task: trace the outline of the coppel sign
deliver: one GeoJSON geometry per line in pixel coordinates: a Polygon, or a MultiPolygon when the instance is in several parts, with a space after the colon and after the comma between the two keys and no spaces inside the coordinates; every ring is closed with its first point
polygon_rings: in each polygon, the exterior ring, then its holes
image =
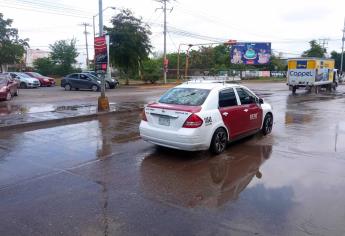
{"type": "Polygon", "coordinates": [[[260,65],[267,64],[270,62],[271,52],[271,43],[267,42],[263,43],[241,43],[239,42],[237,43],[231,47],[230,56],[230,60],[232,64],[239,64],[256,65],[260,65]]]}
{"type": "Polygon", "coordinates": [[[288,73],[291,79],[292,78],[313,78],[314,76],[314,71],[312,70],[307,70],[300,69],[296,70],[290,70],[288,73]]]}

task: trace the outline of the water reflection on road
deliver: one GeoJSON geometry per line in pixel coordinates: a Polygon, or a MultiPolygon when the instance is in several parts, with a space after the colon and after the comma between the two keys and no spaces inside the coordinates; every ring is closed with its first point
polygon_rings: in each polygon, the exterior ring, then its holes
{"type": "Polygon", "coordinates": [[[322,93],[317,95],[308,94],[293,96],[287,91],[262,92],[262,96],[273,105],[275,122],[272,134],[268,136],[256,135],[232,144],[220,156],[213,156],[207,152],[186,152],[159,148],[140,139],[138,135],[139,113],[129,113],[113,116],[104,116],[92,121],[42,129],[17,130],[0,133],[0,235],[42,235],[46,234],[85,235],[271,235],[345,235],[345,174],[345,129],[344,88],[340,88],[336,96],[322,93]]]}

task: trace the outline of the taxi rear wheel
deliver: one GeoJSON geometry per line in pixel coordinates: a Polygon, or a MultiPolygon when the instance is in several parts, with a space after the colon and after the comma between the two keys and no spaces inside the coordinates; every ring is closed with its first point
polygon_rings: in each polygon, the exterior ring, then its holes
{"type": "Polygon", "coordinates": [[[223,128],[218,128],[213,135],[210,147],[210,151],[215,154],[219,154],[223,152],[225,150],[228,140],[227,133],[225,129],[223,128]]]}

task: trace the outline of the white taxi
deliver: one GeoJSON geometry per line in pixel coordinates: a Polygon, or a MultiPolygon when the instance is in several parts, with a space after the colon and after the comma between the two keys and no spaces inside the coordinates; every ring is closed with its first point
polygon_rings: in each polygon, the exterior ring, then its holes
{"type": "Polygon", "coordinates": [[[213,153],[218,154],[224,151],[228,142],[234,141],[249,135],[255,134],[260,131],[265,135],[271,132],[273,124],[273,114],[271,105],[265,102],[246,87],[235,84],[230,84],[214,81],[208,81],[200,82],[187,82],[169,90],[156,102],[148,104],[144,109],[139,129],[142,139],[157,145],[177,149],[189,151],[205,150],[210,149],[213,153]]]}

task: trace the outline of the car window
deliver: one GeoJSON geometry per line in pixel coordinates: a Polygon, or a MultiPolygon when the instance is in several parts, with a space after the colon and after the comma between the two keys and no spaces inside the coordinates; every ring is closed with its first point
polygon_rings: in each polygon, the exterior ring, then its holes
{"type": "Polygon", "coordinates": [[[77,79],[78,79],[78,74],[72,74],[68,76],[68,78],[77,79]]]}
{"type": "Polygon", "coordinates": [[[231,89],[227,89],[222,91],[220,91],[219,96],[219,107],[225,107],[236,106],[238,105],[237,102],[236,96],[234,91],[231,87],[231,89]]]}
{"type": "Polygon", "coordinates": [[[205,89],[187,88],[173,88],[167,92],[161,97],[159,101],[160,103],[171,104],[181,105],[198,106],[202,105],[206,99],[210,91],[210,90],[205,89]]]}
{"type": "Polygon", "coordinates": [[[256,99],[257,98],[248,91],[242,88],[236,88],[237,93],[240,99],[242,105],[250,104],[255,103],[256,99]]]}
{"type": "Polygon", "coordinates": [[[93,76],[92,74],[88,74],[88,77],[94,80],[100,80],[97,76],[93,76]]]}
{"type": "Polygon", "coordinates": [[[17,78],[17,75],[12,73],[9,75],[13,78],[17,78]]]}
{"type": "Polygon", "coordinates": [[[82,74],[80,74],[80,79],[84,80],[88,80],[88,77],[86,75],[82,74]]]}

